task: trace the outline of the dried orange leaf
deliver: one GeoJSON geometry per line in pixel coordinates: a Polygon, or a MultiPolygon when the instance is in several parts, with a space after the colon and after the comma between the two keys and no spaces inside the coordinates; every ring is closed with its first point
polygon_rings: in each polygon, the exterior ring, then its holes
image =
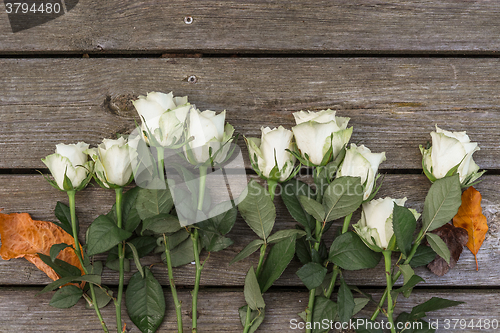
{"type": "Polygon", "coordinates": [[[486,217],[482,213],[481,203],[482,197],[479,191],[478,191],[471,186],[462,194],[462,203],[457,214],[453,219],[453,223],[456,227],[460,227],[466,229],[469,235],[469,239],[466,245],[475,256],[476,266],[476,270],[478,270],[477,254],[485,238],[488,228],[486,217]]]}
{"type": "MultiPolygon", "coordinates": [[[[53,270],[40,259],[37,253],[41,253],[46,255],[50,255],[50,249],[53,244],[64,243],[74,246],[74,241],[72,237],[61,228],[50,222],[32,220],[29,214],[25,213],[18,213],[6,214],[0,213],[0,238],[2,243],[0,249],[0,256],[5,260],[24,257],[39,269],[46,273],[52,280],[56,280],[60,277],[53,270]]],[[[83,272],[82,268],[78,259],[72,248],[66,248],[60,252],[57,258],[79,268],[83,272]]]]}

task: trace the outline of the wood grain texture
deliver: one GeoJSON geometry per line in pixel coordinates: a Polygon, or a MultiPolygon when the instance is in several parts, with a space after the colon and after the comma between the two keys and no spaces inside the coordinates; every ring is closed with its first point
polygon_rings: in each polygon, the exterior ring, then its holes
{"type": "MultiPolygon", "coordinates": [[[[483,196],[482,206],[489,225],[489,230],[478,256],[480,270],[476,273],[474,257],[469,250],[465,249],[456,267],[443,277],[437,277],[424,268],[419,268],[415,271],[426,280],[425,286],[500,286],[500,273],[494,263],[500,261],[500,195],[498,191],[500,184],[500,176],[484,176],[484,181],[476,186],[483,196]]],[[[5,209],[3,213],[28,212],[34,219],[55,220],[53,210],[57,201],[68,202],[65,193],[53,189],[41,176],[27,175],[1,175],[0,180],[0,197],[2,201],[0,207],[5,209]]],[[[239,217],[229,236],[235,243],[226,250],[211,254],[202,275],[201,284],[205,286],[242,286],[249,266],[257,263],[259,257],[257,253],[244,260],[229,266],[228,262],[256,237],[243,220],[239,217]]],[[[429,181],[422,175],[387,175],[378,197],[390,196],[394,198],[408,197],[408,206],[421,212],[427,191],[430,185],[429,181]]],[[[77,211],[81,226],[80,239],[84,240],[84,232],[88,226],[97,216],[108,212],[114,201],[113,191],[107,191],[96,186],[77,193],[77,211]]],[[[40,271],[23,259],[16,259],[8,261],[0,260],[0,285],[37,285],[46,284],[51,281],[40,271]]],[[[349,283],[361,286],[385,286],[385,279],[382,264],[372,270],[345,272],[345,276],[349,283]]],[[[275,201],[277,209],[277,219],[274,230],[294,228],[295,223],[289,215],[280,198],[276,196],[275,201]]],[[[302,286],[301,282],[295,274],[301,264],[295,259],[275,285],[280,286],[302,286]]],[[[176,282],[179,286],[192,286],[194,282],[194,264],[173,269],[176,282]]],[[[167,271],[164,265],[155,265],[152,269],[162,285],[168,285],[167,271]]],[[[105,268],[103,275],[103,284],[117,285],[117,273],[105,268]]],[[[151,256],[144,258],[143,265],[150,265],[160,262],[159,256],[151,256]]],[[[333,240],[333,231],[329,231],[324,238],[328,248],[333,240]]],[[[353,224],[359,220],[359,212],[353,216],[353,224]]],[[[135,270],[133,265],[132,272],[126,274],[126,282],[135,270]]],[[[97,259],[104,260],[105,256],[100,255],[97,259]]],[[[202,258],[206,257],[207,253],[203,251],[202,258]]]]}
{"type": "MultiPolygon", "coordinates": [[[[1,287],[0,292],[0,312],[3,318],[0,332],[97,332],[102,330],[93,310],[86,310],[82,300],[71,309],[58,309],[48,306],[52,292],[35,297],[40,288],[11,288],[1,287]]],[[[450,332],[444,328],[445,319],[463,319],[476,322],[480,319],[499,320],[500,311],[496,305],[499,295],[498,290],[452,290],[414,290],[409,299],[399,298],[396,314],[402,311],[409,311],[414,306],[424,302],[433,296],[466,302],[458,306],[430,313],[426,319],[434,322],[439,321],[439,328],[436,332],[450,332]]],[[[199,314],[198,325],[203,332],[237,332],[241,330],[237,309],[245,304],[242,289],[227,290],[205,289],[200,291],[198,303],[199,314]]],[[[264,294],[266,305],[265,320],[260,328],[260,332],[284,332],[291,331],[290,320],[302,321],[297,314],[306,308],[309,293],[302,291],[271,291],[264,294]]],[[[167,309],[164,321],[157,332],[171,332],[176,330],[175,313],[170,293],[165,291],[167,309]]],[[[190,328],[190,293],[186,290],[181,290],[178,297],[182,302],[183,321],[186,331],[190,328]]],[[[101,311],[110,331],[114,330],[114,307],[110,304],[101,311]]],[[[122,317],[127,325],[127,332],[139,332],[128,317],[124,306],[122,306],[122,317]]],[[[356,317],[365,318],[372,314],[375,307],[370,304],[356,317]]],[[[496,332],[496,329],[467,329],[462,332],[496,332]]],[[[374,299],[379,299],[381,292],[372,292],[374,299]]],[[[381,314],[378,320],[382,320],[381,314]]]]}
{"type": "MultiPolygon", "coordinates": [[[[260,136],[260,126],[294,126],[292,112],[304,109],[315,110],[330,108],[337,110],[339,115],[351,117],[350,124],[354,126],[353,142],[362,142],[376,152],[386,151],[387,159],[381,167],[385,169],[421,169],[421,158],[418,146],[427,142],[435,124],[449,130],[466,130],[472,140],[478,142],[481,150],[473,156],[481,168],[500,169],[500,94],[500,59],[410,58],[301,58],[143,59],[91,59],[0,59],[0,168],[44,168],[40,159],[54,151],[55,144],[85,141],[94,145],[118,133],[129,133],[134,127],[135,111],[128,102],[135,96],[151,91],[173,91],[177,95],[188,95],[191,102],[201,109],[227,110],[227,120],[233,124],[237,131],[246,136],[260,136]],[[197,77],[197,83],[188,83],[187,78],[193,75],[197,77]]],[[[239,142],[247,159],[244,143],[239,142]]]]}
{"type": "Polygon", "coordinates": [[[5,14],[0,22],[0,52],[6,54],[60,52],[75,53],[128,52],[143,53],[184,52],[188,51],[216,53],[228,52],[319,53],[335,52],[386,53],[431,53],[436,52],[459,53],[497,52],[500,46],[498,39],[490,37],[499,35],[500,31],[498,24],[500,5],[497,1],[431,1],[421,0],[407,1],[343,0],[314,2],[299,0],[277,2],[264,0],[242,1],[226,1],[210,0],[201,2],[177,0],[166,2],[147,0],[131,2],[115,1],[81,0],[75,8],[55,20],[29,30],[13,33],[5,14]],[[183,23],[186,16],[194,18],[192,24],[183,23]]]}

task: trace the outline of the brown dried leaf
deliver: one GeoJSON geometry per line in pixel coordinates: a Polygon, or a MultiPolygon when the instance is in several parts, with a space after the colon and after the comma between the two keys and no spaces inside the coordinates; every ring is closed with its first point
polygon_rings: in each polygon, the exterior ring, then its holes
{"type": "Polygon", "coordinates": [[[459,259],[461,254],[463,250],[463,246],[467,243],[468,239],[468,235],[466,231],[462,228],[458,228],[449,223],[447,223],[441,227],[431,232],[441,237],[447,246],[450,251],[450,264],[448,265],[446,261],[442,258],[438,256],[430,263],[427,266],[433,273],[439,276],[442,276],[447,273],[450,269],[454,267],[459,259]]]}
{"type": "MultiPolygon", "coordinates": [[[[59,279],[59,275],[55,273],[53,269],[46,265],[39,257],[36,253],[41,253],[46,255],[50,255],[50,249],[53,244],[64,243],[74,246],[74,241],[72,237],[62,229],[53,223],[49,222],[32,220],[29,214],[25,213],[18,213],[6,214],[0,213],[0,238],[2,243],[0,249],[0,256],[5,260],[24,257],[38,268],[44,272],[53,280],[59,279]]],[[[79,268],[83,272],[78,258],[72,248],[66,248],[60,252],[57,258],[79,268]]]]}
{"type": "Polygon", "coordinates": [[[468,239],[467,246],[474,255],[476,263],[476,270],[478,270],[477,254],[485,238],[488,228],[486,217],[482,213],[481,203],[482,197],[479,191],[478,191],[471,186],[462,194],[462,203],[458,210],[457,214],[453,219],[453,224],[457,227],[467,230],[469,238],[468,239]]]}

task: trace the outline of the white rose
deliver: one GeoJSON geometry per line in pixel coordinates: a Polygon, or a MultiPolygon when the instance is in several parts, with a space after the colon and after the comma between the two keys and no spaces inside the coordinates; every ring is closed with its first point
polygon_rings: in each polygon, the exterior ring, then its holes
{"type": "Polygon", "coordinates": [[[325,165],[337,156],[340,151],[349,140],[352,134],[353,128],[347,128],[349,118],[339,117],[335,117],[335,112],[329,109],[317,112],[305,111],[297,112],[293,114],[297,125],[292,128],[298,148],[303,158],[316,166],[325,165]],[[331,153],[328,152],[332,149],[331,153]]]}
{"type": "Polygon", "coordinates": [[[132,160],[137,154],[135,149],[129,146],[127,139],[121,137],[116,140],[106,139],[96,148],[88,149],[87,152],[95,163],[94,172],[101,186],[108,188],[113,188],[125,186],[132,180],[132,160]]]}
{"type": "Polygon", "coordinates": [[[141,118],[142,123],[141,130],[146,133],[146,140],[148,144],[159,145],[165,147],[171,147],[178,143],[182,136],[185,122],[188,112],[191,107],[187,100],[187,96],[181,97],[174,97],[172,92],[167,94],[159,92],[151,92],[144,96],[139,96],[138,100],[132,102],[141,118]]]}
{"type": "Polygon", "coordinates": [[[82,190],[88,183],[93,166],[92,162],[88,160],[88,156],[85,151],[88,149],[89,145],[83,142],[80,142],[76,144],[57,144],[55,153],[48,156],[41,160],[49,169],[55,181],[55,186],[64,191],[75,190],[82,190]],[[71,186],[64,186],[65,174],[71,182],[71,186]]]}
{"type": "Polygon", "coordinates": [[[195,165],[207,163],[211,159],[216,163],[222,163],[226,158],[231,144],[229,144],[233,137],[234,129],[229,123],[225,123],[225,110],[218,114],[216,112],[207,110],[202,112],[193,107],[189,113],[189,118],[187,130],[188,143],[183,147],[187,158],[190,163],[195,165]]]}
{"type": "Polygon", "coordinates": [[[271,130],[269,127],[261,127],[261,139],[257,138],[245,138],[249,151],[250,158],[252,165],[257,173],[265,178],[282,182],[288,179],[294,170],[295,157],[287,151],[292,149],[292,132],[280,126],[271,130]],[[274,168],[279,173],[271,174],[274,168]]]}
{"type": "Polygon", "coordinates": [[[436,131],[431,132],[432,142],[432,147],[425,149],[420,145],[420,149],[423,156],[423,167],[426,174],[431,181],[442,178],[455,170],[459,173],[460,180],[463,186],[467,186],[479,178],[484,172],[479,172],[479,167],[474,161],[472,157],[474,152],[480,150],[476,142],[471,142],[466,132],[452,132],[440,129],[436,124],[436,131]],[[458,169],[454,168],[458,165],[458,169]]]}
{"type": "Polygon", "coordinates": [[[367,200],[372,192],[375,183],[379,165],[386,160],[385,152],[379,153],[371,153],[371,151],[363,145],[357,146],[353,143],[352,143],[350,148],[346,150],[346,154],[343,162],[337,173],[337,177],[345,176],[360,177],[362,185],[366,182],[363,200],[367,200]]]}
{"type": "MultiPolygon", "coordinates": [[[[404,206],[407,199],[406,197],[402,199],[393,199],[389,197],[381,198],[367,202],[362,204],[362,213],[360,221],[353,226],[358,234],[369,246],[374,245],[383,250],[387,248],[394,233],[393,228],[393,216],[394,202],[399,206],[404,206]]],[[[415,210],[411,209],[410,210],[417,220],[420,215],[415,210]]]]}

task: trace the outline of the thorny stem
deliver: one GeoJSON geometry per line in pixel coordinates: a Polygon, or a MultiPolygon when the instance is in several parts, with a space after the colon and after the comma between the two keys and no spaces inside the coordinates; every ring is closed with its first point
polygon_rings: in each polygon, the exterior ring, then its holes
{"type": "MultiPolygon", "coordinates": [[[[79,260],[83,270],[85,274],[88,274],[88,271],[85,266],[78,239],[78,232],[76,224],[76,212],[75,193],[77,193],[73,190],[71,191],[67,191],[69,201],[71,220],[72,230],[75,246],[75,252],[79,260]]],[[[94,287],[92,283],[89,283],[90,293],[91,291],[92,303],[94,308],[102,326],[104,332],[108,333],[109,332],[100,312],[98,305],[96,301],[96,297],[94,287]]]]}
{"type": "Polygon", "coordinates": [[[391,333],[396,333],[393,317],[394,306],[393,305],[392,294],[391,296],[393,282],[391,274],[391,257],[392,251],[384,250],[383,252],[385,267],[385,271],[387,287],[386,289],[387,293],[387,317],[391,325],[391,333]]]}
{"type": "MultiPolygon", "coordinates": [[[[312,323],[312,317],[314,308],[316,288],[312,288],[309,293],[309,298],[308,305],[305,311],[306,313],[306,323],[312,323]]],[[[314,245],[314,250],[319,251],[321,240],[322,235],[325,225],[325,221],[316,220],[315,233],[315,237],[316,241],[314,245]]],[[[322,202],[322,192],[323,190],[321,182],[316,184],[317,192],[316,201],[320,203],[322,202]]],[[[316,175],[320,174],[322,167],[318,167],[315,169],[316,175]]],[[[306,333],[312,333],[311,325],[306,328],[306,333]]],[[[319,177],[315,176],[315,180],[319,179],[319,177]]]]}
{"type": "MultiPolygon", "coordinates": [[[[411,250],[403,264],[407,265],[408,264],[409,264],[412,259],[425,235],[424,231],[422,229],[417,236],[416,240],[411,250]]],[[[370,320],[374,321],[377,317],[381,310],[386,299],[388,294],[386,290],[382,296],[377,308],[374,313],[371,317],[370,320]]],[[[392,280],[393,284],[398,280],[401,275],[402,274],[400,270],[394,275],[394,276],[392,280]]]]}
{"type": "Polygon", "coordinates": [[[175,307],[177,319],[178,333],[183,333],[183,327],[181,307],[181,303],[178,298],[175,284],[173,275],[171,255],[169,245],[169,240],[167,236],[163,234],[165,248],[165,252],[167,265],[170,287],[175,307]]]}
{"type": "MultiPolygon", "coordinates": [[[[197,332],[197,306],[198,294],[201,277],[201,273],[204,265],[201,265],[199,255],[198,243],[199,237],[198,229],[194,228],[191,234],[191,238],[193,245],[196,269],[195,278],[195,283],[194,288],[192,292],[192,331],[193,333],[197,332]]],[[[199,186],[198,207],[197,208],[200,212],[203,208],[205,190],[207,171],[207,166],[200,166],[199,171],[200,177],[199,186]]]]}
{"type": "MultiPolygon", "coordinates": [[[[121,309],[122,298],[123,294],[124,278],[124,265],[125,253],[124,242],[120,242],[118,245],[119,265],[119,281],[118,292],[117,297],[115,301],[116,317],[117,329],[118,333],[122,332],[121,309]]],[[[116,212],[117,224],[118,228],[122,228],[122,201],[123,187],[118,187],[120,188],[115,189],[116,201],[116,212]]]]}
{"type": "Polygon", "coordinates": [[[191,239],[193,244],[193,248],[195,259],[196,272],[195,275],[195,283],[194,288],[192,292],[192,331],[193,333],[197,332],[197,304],[199,287],[201,278],[201,274],[203,266],[201,265],[199,256],[198,245],[198,240],[199,236],[198,233],[198,229],[194,228],[191,234],[191,239]]]}

